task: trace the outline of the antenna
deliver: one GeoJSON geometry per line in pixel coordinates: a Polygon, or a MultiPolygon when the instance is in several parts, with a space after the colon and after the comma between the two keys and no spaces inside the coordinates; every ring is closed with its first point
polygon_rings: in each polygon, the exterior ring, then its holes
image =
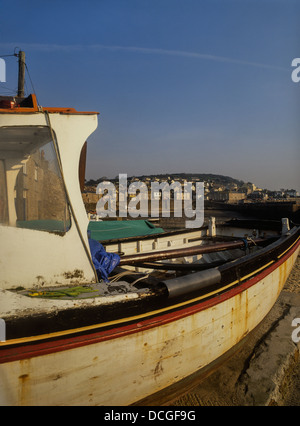
{"type": "Polygon", "coordinates": [[[17,96],[21,98],[24,98],[24,93],[25,73],[25,52],[23,51],[19,51],[18,57],[19,59],[19,65],[18,84],[18,92],[17,96]]]}

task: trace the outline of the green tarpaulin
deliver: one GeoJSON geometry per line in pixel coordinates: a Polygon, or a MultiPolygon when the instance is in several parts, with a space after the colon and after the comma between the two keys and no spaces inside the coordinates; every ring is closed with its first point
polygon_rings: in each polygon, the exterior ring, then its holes
{"type": "Polygon", "coordinates": [[[91,238],[98,241],[102,241],[106,240],[115,239],[144,236],[161,233],[164,232],[162,228],[155,227],[153,224],[146,220],[133,220],[119,221],[90,221],[89,223],[88,230],[91,238]]]}

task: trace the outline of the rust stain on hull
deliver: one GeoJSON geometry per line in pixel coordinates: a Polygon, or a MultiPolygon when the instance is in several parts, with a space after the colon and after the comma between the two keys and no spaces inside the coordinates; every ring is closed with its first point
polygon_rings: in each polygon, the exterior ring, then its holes
{"type": "Polygon", "coordinates": [[[31,399],[31,386],[30,373],[29,375],[30,369],[30,360],[24,360],[20,361],[20,371],[24,374],[20,374],[18,378],[19,389],[19,397],[20,405],[25,406],[23,405],[28,405],[28,401],[32,400],[31,399]]]}

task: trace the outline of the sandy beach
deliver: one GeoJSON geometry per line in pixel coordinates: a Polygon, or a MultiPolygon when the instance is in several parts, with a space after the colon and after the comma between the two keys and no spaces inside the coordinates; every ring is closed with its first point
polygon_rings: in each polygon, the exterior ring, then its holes
{"type": "MultiPolygon", "coordinates": [[[[243,347],[228,361],[222,366],[199,384],[191,391],[172,402],[172,405],[179,406],[230,406],[261,405],[253,401],[249,401],[247,397],[247,390],[249,377],[247,372],[252,361],[257,358],[266,345],[265,342],[271,333],[285,316],[287,311],[291,305],[296,306],[296,312],[299,312],[300,318],[300,255],[277,302],[269,314],[250,337],[243,347]]],[[[283,378],[281,377],[278,387],[280,396],[267,405],[290,406],[300,406],[300,357],[296,356],[283,378]]],[[[260,391],[266,393],[261,397],[267,399],[266,390],[262,388],[260,391]]],[[[277,344],[280,345],[280,337],[277,344]]],[[[264,361],[267,363],[273,360],[264,361]]]]}

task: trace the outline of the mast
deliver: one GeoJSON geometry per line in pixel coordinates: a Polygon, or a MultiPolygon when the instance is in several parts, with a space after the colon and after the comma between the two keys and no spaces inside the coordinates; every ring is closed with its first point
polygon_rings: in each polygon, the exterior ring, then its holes
{"type": "Polygon", "coordinates": [[[17,96],[21,98],[24,98],[24,93],[25,73],[25,52],[23,51],[19,51],[18,57],[19,59],[19,65],[18,84],[18,92],[17,96]]]}

